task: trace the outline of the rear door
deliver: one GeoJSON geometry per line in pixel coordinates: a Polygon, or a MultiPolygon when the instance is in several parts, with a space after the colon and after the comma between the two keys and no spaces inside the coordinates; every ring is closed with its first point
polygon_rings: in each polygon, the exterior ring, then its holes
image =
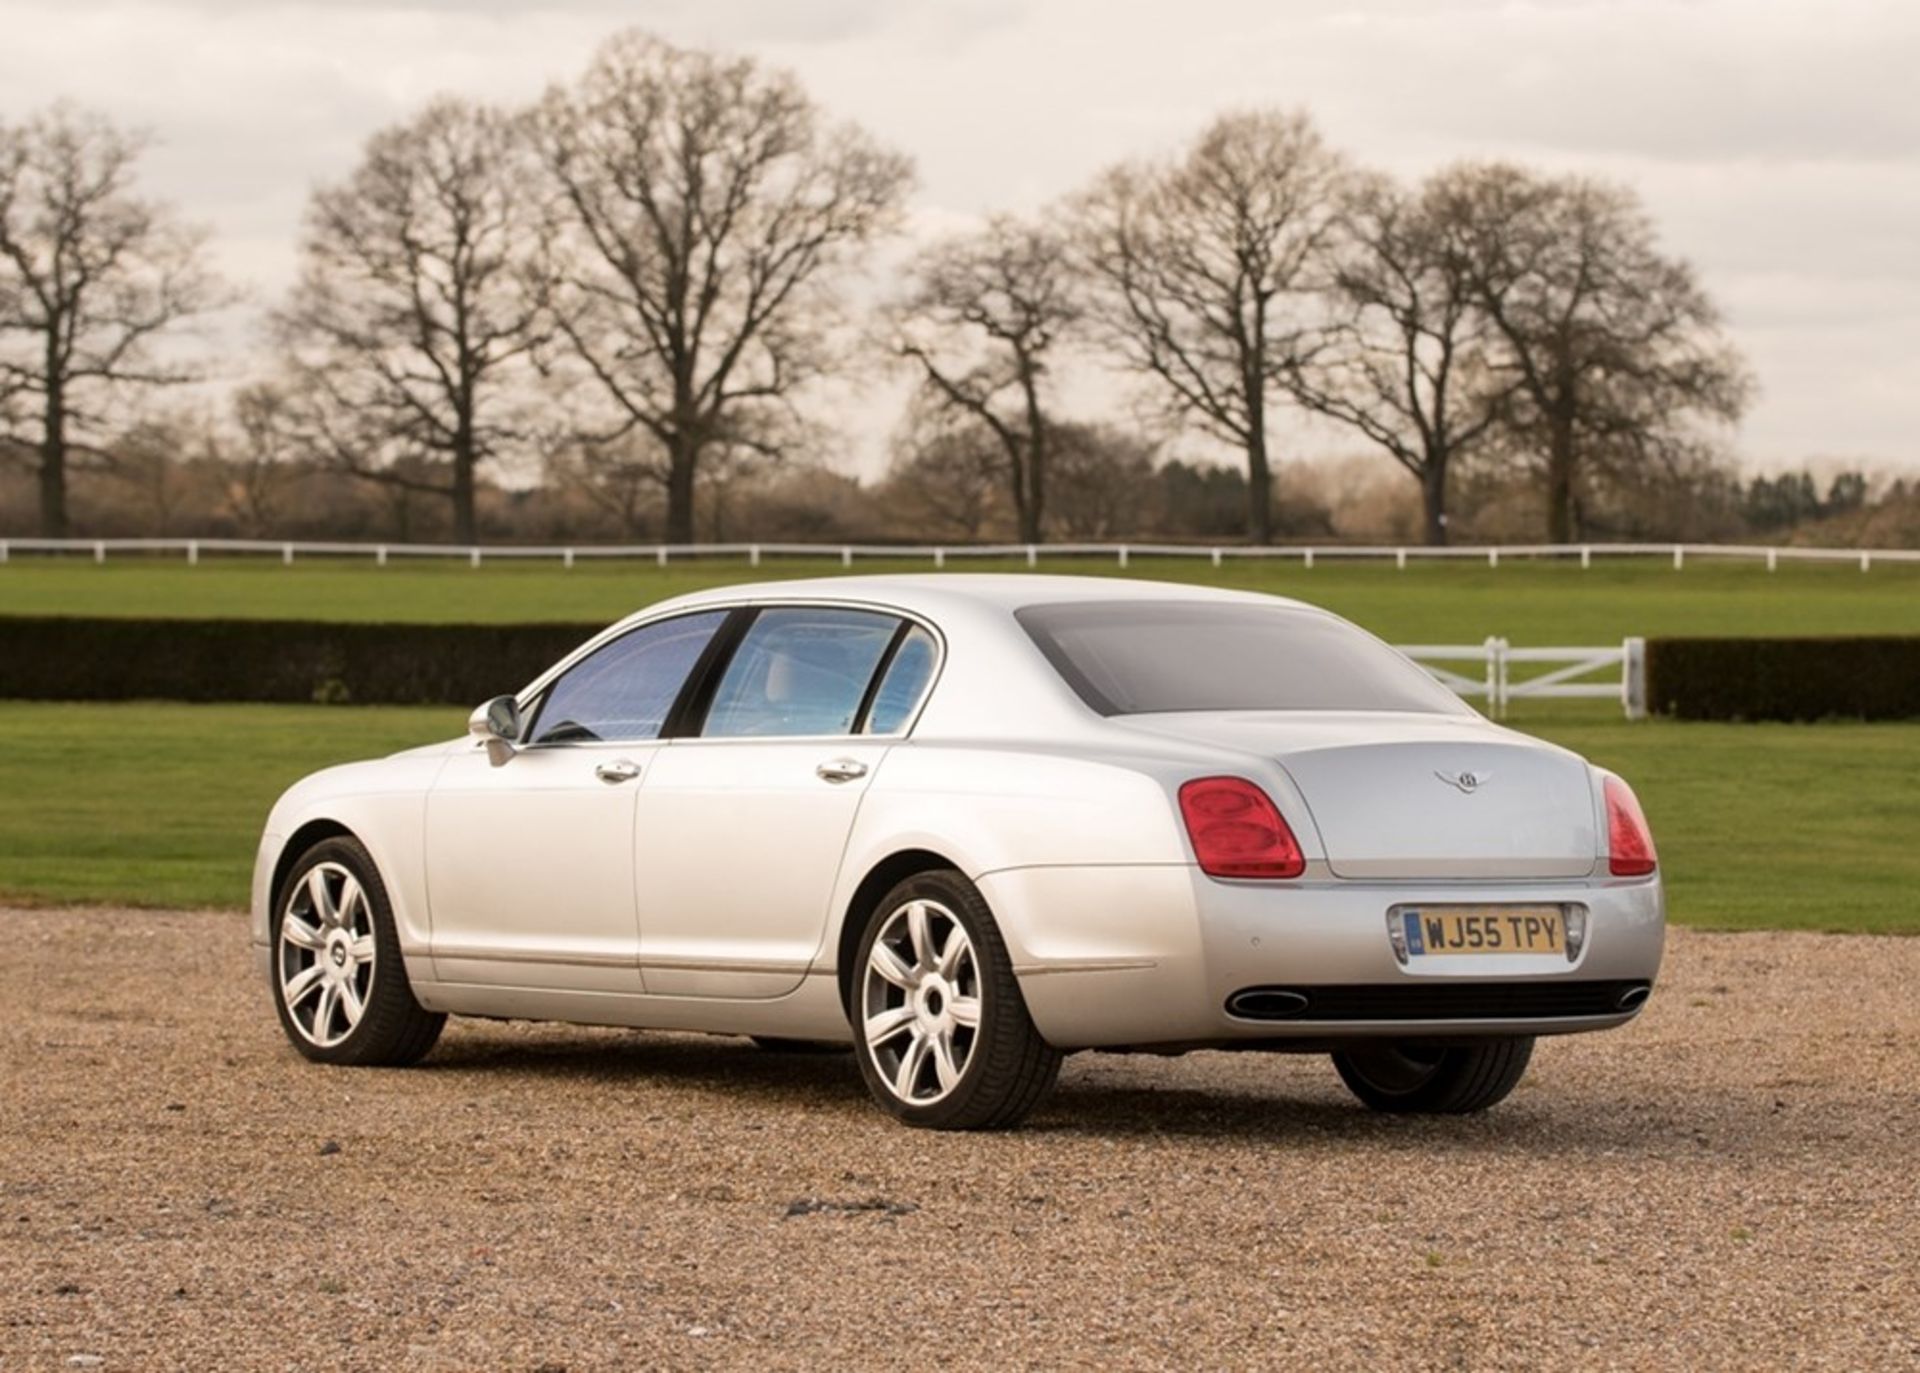
{"type": "Polygon", "coordinates": [[[642,960],[649,994],[768,999],[799,986],[822,938],[842,854],[862,797],[932,674],[935,643],[927,630],[888,613],[844,606],[770,606],[757,611],[712,687],[696,730],[662,748],[639,795],[633,842],[642,960]]]}

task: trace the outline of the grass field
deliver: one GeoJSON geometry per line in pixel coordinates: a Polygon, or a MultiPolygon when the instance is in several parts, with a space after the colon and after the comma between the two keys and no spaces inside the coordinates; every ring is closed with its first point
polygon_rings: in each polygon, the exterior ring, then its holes
{"type": "MultiPolygon", "coordinates": [[[[1586,572],[1575,563],[1416,563],[1401,572],[1388,563],[1231,562],[1217,571],[1202,559],[1137,559],[1128,575],[1216,583],[1300,597],[1341,613],[1395,642],[1476,642],[1494,633],[1530,645],[1612,643],[1627,635],[1920,633],[1920,565],[1881,565],[1864,574],[1850,565],[1786,565],[1769,574],[1761,563],[1695,559],[1677,573],[1666,560],[1599,560],[1586,572]]],[[[0,568],[0,614],[294,618],[376,621],[607,622],[660,599],[702,587],[777,576],[839,575],[839,562],[777,561],[757,570],[742,562],[704,561],[660,569],[648,564],[532,565],[397,564],[381,569],[368,562],[209,561],[195,568],[176,560],[123,559],[104,564],[19,558],[0,568]]],[[[1041,570],[1115,574],[1108,560],[1049,558],[1041,570]]],[[[856,572],[929,571],[929,563],[862,562],[856,572]]],[[[1025,570],[1023,565],[967,562],[964,571],[1025,570]]]]}
{"type": "MultiPolygon", "coordinates": [[[[123,902],[156,906],[243,905],[253,850],[266,810],[282,787],[316,767],[450,736],[461,728],[461,712],[441,709],[0,703],[0,895],[37,900],[123,902]]],[[[1521,724],[1618,770],[1635,782],[1656,831],[1676,921],[1710,927],[1920,932],[1920,785],[1920,727],[1845,725],[1800,726],[1627,723],[1598,711],[1562,709],[1521,724]]]]}

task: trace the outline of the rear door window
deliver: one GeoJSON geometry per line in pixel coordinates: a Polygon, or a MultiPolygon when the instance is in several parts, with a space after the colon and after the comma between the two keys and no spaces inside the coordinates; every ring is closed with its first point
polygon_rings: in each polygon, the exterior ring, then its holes
{"type": "Polygon", "coordinates": [[[883,735],[899,733],[907,725],[931,681],[937,658],[937,646],[931,632],[914,624],[900,641],[874,692],[863,727],[863,733],[883,735]]]}
{"type": "Polygon", "coordinates": [[[707,738],[852,735],[875,672],[901,625],[899,618],[878,612],[836,607],[772,607],[759,612],[736,648],[715,690],[700,735],[707,738]]]}

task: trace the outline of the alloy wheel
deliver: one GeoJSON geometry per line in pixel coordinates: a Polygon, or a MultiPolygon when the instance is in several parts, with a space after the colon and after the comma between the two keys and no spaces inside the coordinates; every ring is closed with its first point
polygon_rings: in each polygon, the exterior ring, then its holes
{"type": "Polygon", "coordinates": [[[974,944],[958,917],[940,902],[916,898],[890,913],[871,947],[863,980],[862,1031],[866,1050],[891,1094],[911,1106],[926,1106],[946,1098],[962,1080],[979,1036],[982,1012],[980,972],[974,944]]]}
{"type": "Polygon", "coordinates": [[[354,1032],[366,1010],[376,970],[376,948],[372,909],[360,881],[346,866],[336,862],[322,862],[309,870],[287,898],[279,929],[277,959],[280,992],[292,1026],[311,1043],[324,1049],[338,1044],[354,1032]]]}

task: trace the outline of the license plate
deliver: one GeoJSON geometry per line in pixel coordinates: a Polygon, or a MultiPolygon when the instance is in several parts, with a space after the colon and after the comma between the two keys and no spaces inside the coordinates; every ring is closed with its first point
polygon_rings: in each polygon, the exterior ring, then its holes
{"type": "Polygon", "coordinates": [[[1563,913],[1558,906],[1497,906],[1406,909],[1400,913],[1409,955],[1440,955],[1565,954],[1565,929],[1563,913]]]}

